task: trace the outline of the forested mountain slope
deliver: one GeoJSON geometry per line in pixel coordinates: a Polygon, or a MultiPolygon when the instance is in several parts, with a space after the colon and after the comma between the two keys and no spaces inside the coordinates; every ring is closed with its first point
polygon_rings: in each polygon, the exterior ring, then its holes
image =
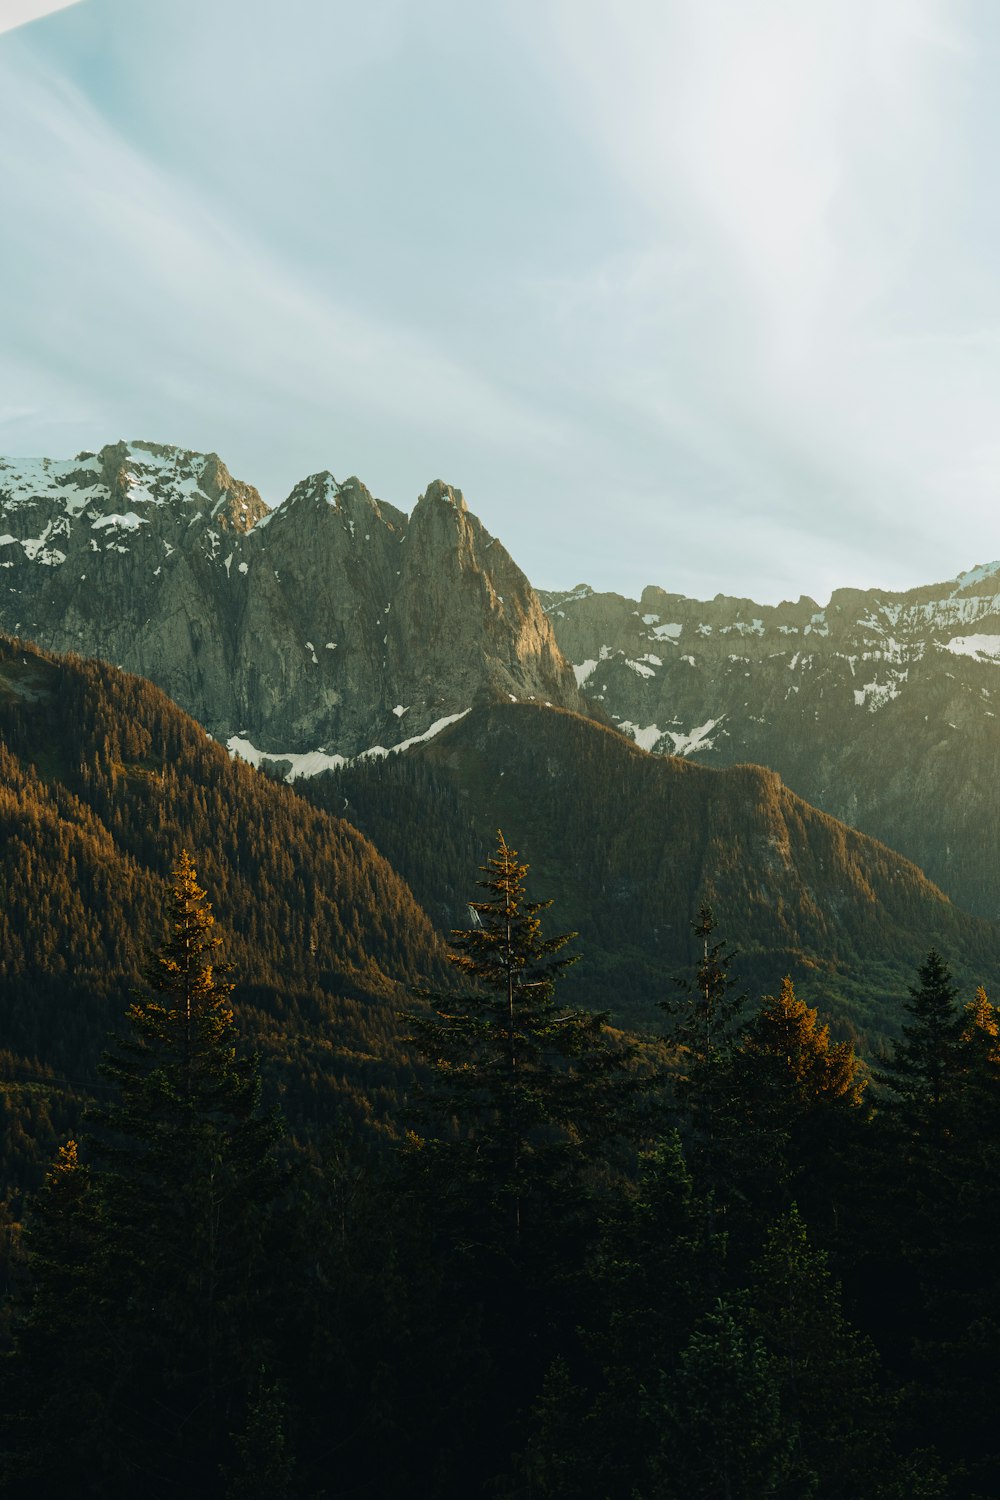
{"type": "Polygon", "coordinates": [[[235,981],[239,1022],[263,1055],[269,1093],[283,1101],[294,1131],[351,1120],[357,1129],[383,1125],[406,1070],[397,1038],[395,1014],[409,984],[444,978],[443,950],[426,916],[384,858],[348,824],[315,808],[238,762],[152,685],[99,662],[48,656],[0,637],[0,971],[5,1181],[15,1188],[35,1175],[40,1137],[44,1159],[52,1150],[51,1133],[65,1130],[96,1081],[96,1063],[111,1029],[119,1026],[149,956],[164,938],[164,885],[183,847],[191,852],[214,905],[235,981]]]}
{"type": "Polygon", "coordinates": [[[807,597],[773,607],[724,596],[701,602],[650,586],[638,601],[581,587],[566,595],[540,595],[582,687],[644,748],[720,766],[749,761],[771,767],[806,800],[908,855],[961,906],[992,919],[1000,913],[1000,869],[992,855],[1000,833],[1000,563],[975,568],[951,580],[898,593],[838,589],[824,609],[807,597]]]}
{"type": "Polygon", "coordinates": [[[467,866],[498,826],[531,864],[537,890],[555,898],[559,928],[577,928],[584,960],[572,971],[572,987],[586,1002],[633,1024],[656,1023],[656,1003],[673,994],[672,975],[690,972],[695,959],[689,925],[702,899],[712,903],[723,932],[741,949],[740,970],[751,990],[772,990],[789,971],[811,1004],[820,1004],[863,1041],[895,1029],[912,970],[933,942],[946,952],[964,978],[989,983],[1000,961],[1000,936],[994,925],[961,912],[908,860],[801,801],[774,772],[751,765],[716,771],[677,759],[649,755],[614,732],[577,716],[533,705],[513,704],[479,708],[427,744],[380,764],[361,763],[300,786],[302,794],[343,812],[375,841],[442,926],[466,924],[467,866]]]}

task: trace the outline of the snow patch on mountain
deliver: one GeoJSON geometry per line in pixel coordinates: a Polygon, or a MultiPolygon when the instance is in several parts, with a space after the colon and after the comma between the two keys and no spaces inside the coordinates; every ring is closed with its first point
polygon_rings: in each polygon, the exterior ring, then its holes
{"type": "Polygon", "coordinates": [[[645,751],[652,752],[664,736],[664,732],[655,724],[643,727],[626,720],[619,725],[620,729],[631,736],[637,745],[645,751]]]}
{"type": "Polygon", "coordinates": [[[976,583],[996,576],[1000,569],[1000,561],[994,561],[976,567],[966,572],[960,573],[955,581],[958,589],[962,590],[976,583]]]}
{"type": "Polygon", "coordinates": [[[348,758],[337,754],[332,754],[319,750],[304,753],[263,751],[254,746],[248,739],[234,735],[227,742],[226,747],[233,758],[243,760],[258,770],[267,764],[278,766],[288,764],[289,768],[283,779],[290,783],[301,777],[311,777],[348,764],[348,758]]]}
{"type": "Polygon", "coordinates": [[[562,605],[579,601],[592,595],[594,591],[588,584],[580,584],[568,593],[550,602],[544,609],[545,614],[559,613],[562,605]]]}
{"type": "Polygon", "coordinates": [[[721,726],[724,716],[719,719],[710,719],[692,729],[689,733],[679,732],[672,729],[662,729],[656,724],[641,726],[629,720],[622,720],[618,727],[632,738],[637,745],[644,750],[651,752],[666,739],[670,742],[669,753],[681,757],[713,748],[714,740],[709,737],[713,731],[721,726]]]}
{"type": "Polygon", "coordinates": [[[287,765],[288,769],[283,778],[289,784],[300,778],[309,778],[352,763],[369,759],[385,759],[388,755],[402,752],[414,745],[427,742],[452,724],[465,717],[469,709],[438,719],[424,732],[389,747],[376,745],[351,758],[322,750],[301,753],[264,751],[256,747],[245,736],[233,735],[225,743],[231,757],[241,759],[257,769],[267,765],[278,767],[287,765]]]}
{"type": "Polygon", "coordinates": [[[86,459],[57,461],[42,458],[0,459],[0,498],[15,504],[27,499],[44,498],[62,498],[75,503],[75,508],[80,509],[85,502],[85,496],[97,487],[100,464],[95,455],[86,459]],[[72,477],[82,473],[94,475],[92,485],[81,488],[74,486],[67,492],[66,488],[72,477]]]}
{"type": "Polygon", "coordinates": [[[954,654],[968,656],[980,659],[997,660],[1000,656],[1000,635],[990,634],[975,634],[967,636],[954,637],[945,644],[945,649],[954,654]]]}
{"type": "Polygon", "coordinates": [[[412,736],[393,746],[387,747],[375,746],[361,752],[355,759],[362,760],[379,758],[384,760],[388,755],[399,753],[415,745],[429,741],[449,726],[465,717],[471,711],[468,709],[436,720],[424,733],[412,736]]]}
{"type": "Polygon", "coordinates": [[[671,753],[682,758],[700,751],[714,749],[714,739],[710,738],[712,731],[720,727],[725,716],[719,719],[710,719],[694,728],[687,734],[667,730],[666,735],[671,740],[673,748],[671,753]]]}
{"type": "Polygon", "coordinates": [[[867,683],[862,688],[853,690],[855,706],[867,708],[868,712],[876,712],[887,704],[900,696],[902,684],[908,679],[908,669],[891,674],[888,681],[867,683]]]}
{"type": "Polygon", "coordinates": [[[142,518],[132,511],[122,514],[114,513],[99,517],[92,522],[92,529],[100,529],[108,527],[126,530],[135,531],[142,525],[147,523],[146,518],[142,518]]]}

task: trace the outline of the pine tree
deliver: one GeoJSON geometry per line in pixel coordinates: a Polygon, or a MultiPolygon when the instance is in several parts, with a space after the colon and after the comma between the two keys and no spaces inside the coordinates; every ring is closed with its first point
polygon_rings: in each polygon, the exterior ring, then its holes
{"type": "Polygon", "coordinates": [[[736,954],[714,936],[717,926],[711,906],[702,903],[692,927],[701,952],[693,982],[678,981],[684,993],[661,1004],[669,1019],[668,1039],[678,1051],[677,1096],[683,1111],[683,1130],[688,1139],[689,1159],[698,1190],[705,1195],[710,1232],[714,1231],[717,1208],[725,1210],[731,1142],[726,1104],[727,1076],[747,995],[738,991],[729,970],[736,954]]]}
{"type": "MultiPolygon", "coordinates": [[[[221,1464],[232,1452],[231,1434],[246,1428],[245,1409],[268,1346],[268,1211],[282,1184],[275,1156],[277,1121],[259,1112],[259,1077],[255,1061],[238,1058],[229,980],[220,977],[214,919],[186,852],[176,868],[168,900],[169,936],[148,967],[148,991],[128,1012],[129,1029],[106,1054],[103,1072],[115,1091],[109,1103],[92,1112],[88,1170],[66,1159],[36,1209],[33,1322],[44,1332],[27,1339],[27,1357],[48,1342],[61,1369],[79,1347],[85,1351],[77,1378],[95,1391],[100,1408],[92,1428],[59,1453],[61,1469],[75,1465],[74,1492],[107,1494],[221,1494],[221,1464]],[[72,1339],[60,1337],[53,1310],[60,1286],[82,1283],[88,1294],[72,1339]],[[69,1237],[69,1183],[76,1181],[74,1214],[89,1238],[69,1237]]],[[[35,1452],[39,1486],[51,1478],[52,1454],[35,1452]]]]}
{"type": "Polygon", "coordinates": [[[539,1494],[595,1500],[637,1494],[649,1477],[649,1456],[659,1451],[664,1413],[650,1393],[659,1389],[663,1370],[675,1366],[703,1311],[717,1300],[724,1271],[724,1238],[707,1236],[704,1205],[696,1199],[677,1135],[672,1133],[643,1158],[634,1193],[623,1194],[602,1221],[600,1237],[588,1264],[573,1368],[562,1358],[555,1362],[533,1413],[533,1428],[526,1455],[526,1468],[539,1494]]]}
{"type": "Polygon", "coordinates": [[[947,1133],[954,1103],[958,1053],[964,1018],[957,1005],[957,993],[949,968],[933,948],[918,969],[918,984],[911,987],[904,1008],[912,1019],[903,1025],[901,1037],[884,1063],[878,1080],[890,1091],[889,1106],[908,1133],[947,1133]]]}
{"type": "Polygon", "coordinates": [[[742,1032],[727,1064],[724,1092],[732,1150],[730,1162],[734,1193],[749,1204],[753,1219],[772,1219],[796,1198],[809,1209],[835,1220],[837,1188],[843,1188],[842,1159],[865,1115],[861,1107],[865,1084],[859,1075],[860,1065],[849,1042],[831,1043],[828,1026],[819,1024],[818,1012],[797,997],[791,979],[786,977],[778,994],[765,996],[742,1032]]]}
{"type": "Polygon", "coordinates": [[[760,1336],[752,1331],[745,1298],[730,1294],[698,1321],[674,1369],[663,1375],[655,1407],[660,1429],[660,1448],[650,1456],[650,1479],[633,1493],[647,1500],[752,1500],[767,1495],[809,1494],[809,1488],[789,1488],[801,1474],[794,1456],[798,1433],[782,1412],[779,1367],[760,1336]]]}
{"type": "Polygon", "coordinates": [[[913,1347],[919,1382],[911,1401],[914,1430],[932,1437],[943,1453],[962,1460],[969,1475],[969,1490],[976,1495],[1000,1493],[1000,1443],[995,1416],[1000,1395],[1000,1282],[995,1253],[1000,1231],[1000,1017],[981,986],[965,1008],[956,1067],[955,1098],[941,1171],[934,1177],[935,1201],[928,1204],[919,1248],[911,1251],[920,1284],[920,1321],[915,1321],[913,1347]]]}
{"type": "MultiPolygon", "coordinates": [[[[414,1214],[429,1223],[435,1271],[448,1267],[449,1297],[441,1319],[479,1329],[480,1385],[473,1422],[463,1434],[465,1451],[451,1455],[453,1493],[462,1494],[507,1471],[526,1440],[525,1411],[540,1390],[545,1371],[578,1320],[573,1290],[597,1224],[596,1195],[614,1175],[614,1143],[633,1129],[625,1115],[635,1090],[629,1051],[605,1025],[603,1017],[559,1005],[555,986],[572,961],[561,954],[571,935],[542,936],[541,916],[551,904],[527,899],[525,866],[499,833],[496,851],[482,868],[484,898],[471,903],[473,926],[453,933],[453,965],[470,985],[455,993],[422,995],[428,1009],[406,1015],[412,1037],[432,1071],[410,1157],[414,1214]]],[[[425,1274],[424,1285],[433,1290],[435,1277],[425,1274]]]]}
{"type": "Polygon", "coordinates": [[[433,1069],[434,1085],[426,1100],[425,1120],[449,1155],[451,1181],[481,1187],[485,1202],[509,1254],[519,1254],[525,1236],[534,1237],[542,1202],[602,1151],[621,1121],[624,1100],[633,1090],[625,1070],[629,1051],[606,1027],[605,1016],[559,1006],[555,996],[556,982],[576,958],[557,956],[575,934],[542,937],[541,916],[553,903],[528,901],[525,886],[527,868],[498,832],[497,850],[482,868],[487,899],[470,902],[473,926],[453,932],[452,964],[475,987],[453,994],[421,993],[430,1009],[407,1014],[413,1040],[433,1069]]]}
{"type": "Polygon", "coordinates": [[[734,993],[735,987],[730,971],[736,952],[727,948],[725,941],[713,938],[718,926],[711,905],[703,902],[691,927],[700,950],[700,954],[693,982],[677,981],[684,993],[673,1000],[661,1003],[671,1020],[670,1037],[674,1044],[685,1047],[692,1068],[709,1066],[727,1054],[735,1035],[739,1017],[746,1003],[746,994],[734,993]]]}
{"type": "Polygon", "coordinates": [[[794,1455],[804,1492],[837,1500],[844,1495],[880,1495],[888,1492],[893,1467],[888,1439],[888,1406],[875,1347],[848,1323],[842,1311],[840,1289],[829,1272],[825,1254],[811,1245],[804,1221],[794,1205],[768,1230],[762,1255],[754,1266],[749,1323],[770,1353],[785,1422],[796,1435],[794,1455]]]}
{"type": "Polygon", "coordinates": [[[26,1237],[28,1273],[27,1302],[18,1323],[14,1350],[2,1364],[3,1440],[0,1452],[0,1494],[101,1496],[109,1466],[104,1458],[88,1469],[81,1459],[92,1448],[99,1454],[113,1436],[103,1395],[113,1374],[111,1355],[100,1333],[113,1311],[112,1289],[101,1273],[101,1225],[89,1168],[80,1161],[76,1140],[60,1147],[36,1201],[26,1237]]]}

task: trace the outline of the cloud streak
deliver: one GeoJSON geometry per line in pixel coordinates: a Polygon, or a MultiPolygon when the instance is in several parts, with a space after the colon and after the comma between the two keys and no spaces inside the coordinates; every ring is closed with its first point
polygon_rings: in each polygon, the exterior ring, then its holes
{"type": "Polygon", "coordinates": [[[0,0],[0,33],[9,31],[81,2],[79,0],[0,0]]]}
{"type": "Polygon", "coordinates": [[[24,145],[0,164],[5,339],[0,361],[0,450],[64,452],[126,434],[215,448],[275,500],[310,468],[352,469],[400,505],[436,474],[454,480],[540,584],[594,583],[634,592],[649,580],[692,593],[827,594],[836,584],[908,584],[1000,553],[993,522],[1000,456],[993,434],[1000,401],[1000,291],[992,187],[1000,114],[990,82],[1000,64],[1000,20],[970,0],[621,0],[514,0],[506,7],[469,7],[456,0],[371,0],[363,12],[293,0],[282,10],[188,0],[94,0],[44,28],[26,28],[0,50],[0,129],[24,145]]]}
{"type": "MultiPolygon", "coordinates": [[[[67,383],[93,392],[84,409],[89,428],[126,408],[143,413],[156,437],[164,421],[177,421],[184,431],[167,437],[219,447],[229,433],[261,423],[316,425],[345,429],[355,420],[397,435],[416,432],[427,448],[458,428],[470,443],[516,450],[560,442],[559,427],[401,323],[365,316],[274,259],[252,233],[187,182],[158,170],[60,76],[23,66],[6,80],[0,103],[0,131],[28,122],[34,142],[31,156],[9,166],[3,186],[11,224],[23,226],[20,244],[7,249],[19,262],[20,297],[8,324],[7,358],[16,350],[44,430],[45,408],[64,400],[67,383]],[[41,200],[36,190],[39,173],[52,188],[41,200]]],[[[300,473],[301,451],[287,473],[287,488],[300,473]]],[[[0,440],[8,442],[25,418],[18,418],[0,440]]],[[[262,448],[274,441],[266,428],[259,433],[262,448]]],[[[253,453],[244,431],[237,446],[253,453]]]]}

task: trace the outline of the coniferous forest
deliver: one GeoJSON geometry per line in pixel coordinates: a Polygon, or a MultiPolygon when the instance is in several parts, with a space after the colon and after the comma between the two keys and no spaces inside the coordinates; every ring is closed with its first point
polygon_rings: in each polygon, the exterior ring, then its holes
{"type": "MultiPolygon", "coordinates": [[[[989,962],[986,925],[965,924],[883,850],[873,868],[859,842],[848,850],[861,879],[885,881],[881,911],[898,911],[929,936],[912,967],[895,1027],[860,1055],[843,1011],[825,1018],[778,968],[761,984],[765,956],[732,895],[763,910],[759,871],[705,884],[727,904],[686,913],[686,962],[662,966],[659,999],[632,1006],[605,961],[582,988],[589,933],[567,934],[541,872],[496,832],[460,891],[462,856],[480,837],[459,792],[419,762],[378,778],[336,778],[316,802],[352,802],[381,848],[420,787],[435,810],[442,905],[455,919],[446,942],[393,868],[348,821],[237,764],[148,684],[105,667],[5,645],[0,656],[4,1170],[0,1478],[12,1496],[535,1497],[638,1500],[779,1496],[987,1498],[1000,1492],[995,1242],[999,1214],[1000,1017],[967,972],[989,962]],[[970,943],[948,963],[928,914],[940,912],[942,938],[970,943]]],[[[411,846],[406,878],[424,894],[434,881],[433,850],[411,846]]],[[[662,828],[690,828],[678,804],[664,807],[662,828]]],[[[898,965],[903,926],[886,932],[885,950],[898,965]]]]}
{"type": "Polygon", "coordinates": [[[1000,865],[1000,542],[998,538],[1000,1],[976,0],[431,0],[0,0],[0,205],[0,1500],[1000,1500],[1000,865]]]}
{"type": "Polygon", "coordinates": [[[995,1165],[1000,1063],[998,1014],[982,990],[964,1004],[941,957],[931,951],[914,978],[902,1033],[873,1078],[785,981],[753,1007],[735,985],[732,960],[707,906],[697,916],[700,963],[665,1009],[660,1049],[646,1048],[565,1000],[572,960],[501,833],[450,957],[459,984],[416,992],[398,1024],[424,1066],[388,1151],[331,1141],[311,1154],[292,1148],[280,1112],[261,1103],[260,1061],[237,1038],[238,991],[190,856],[181,854],[166,900],[164,940],[146,958],[143,984],[108,1045],[99,1071],[107,1088],[51,1164],[30,1212],[16,1276],[3,1374],[5,1492],[36,1495],[383,1496],[993,1496],[1000,1485],[994,1244],[1000,1202],[995,1165]]]}

